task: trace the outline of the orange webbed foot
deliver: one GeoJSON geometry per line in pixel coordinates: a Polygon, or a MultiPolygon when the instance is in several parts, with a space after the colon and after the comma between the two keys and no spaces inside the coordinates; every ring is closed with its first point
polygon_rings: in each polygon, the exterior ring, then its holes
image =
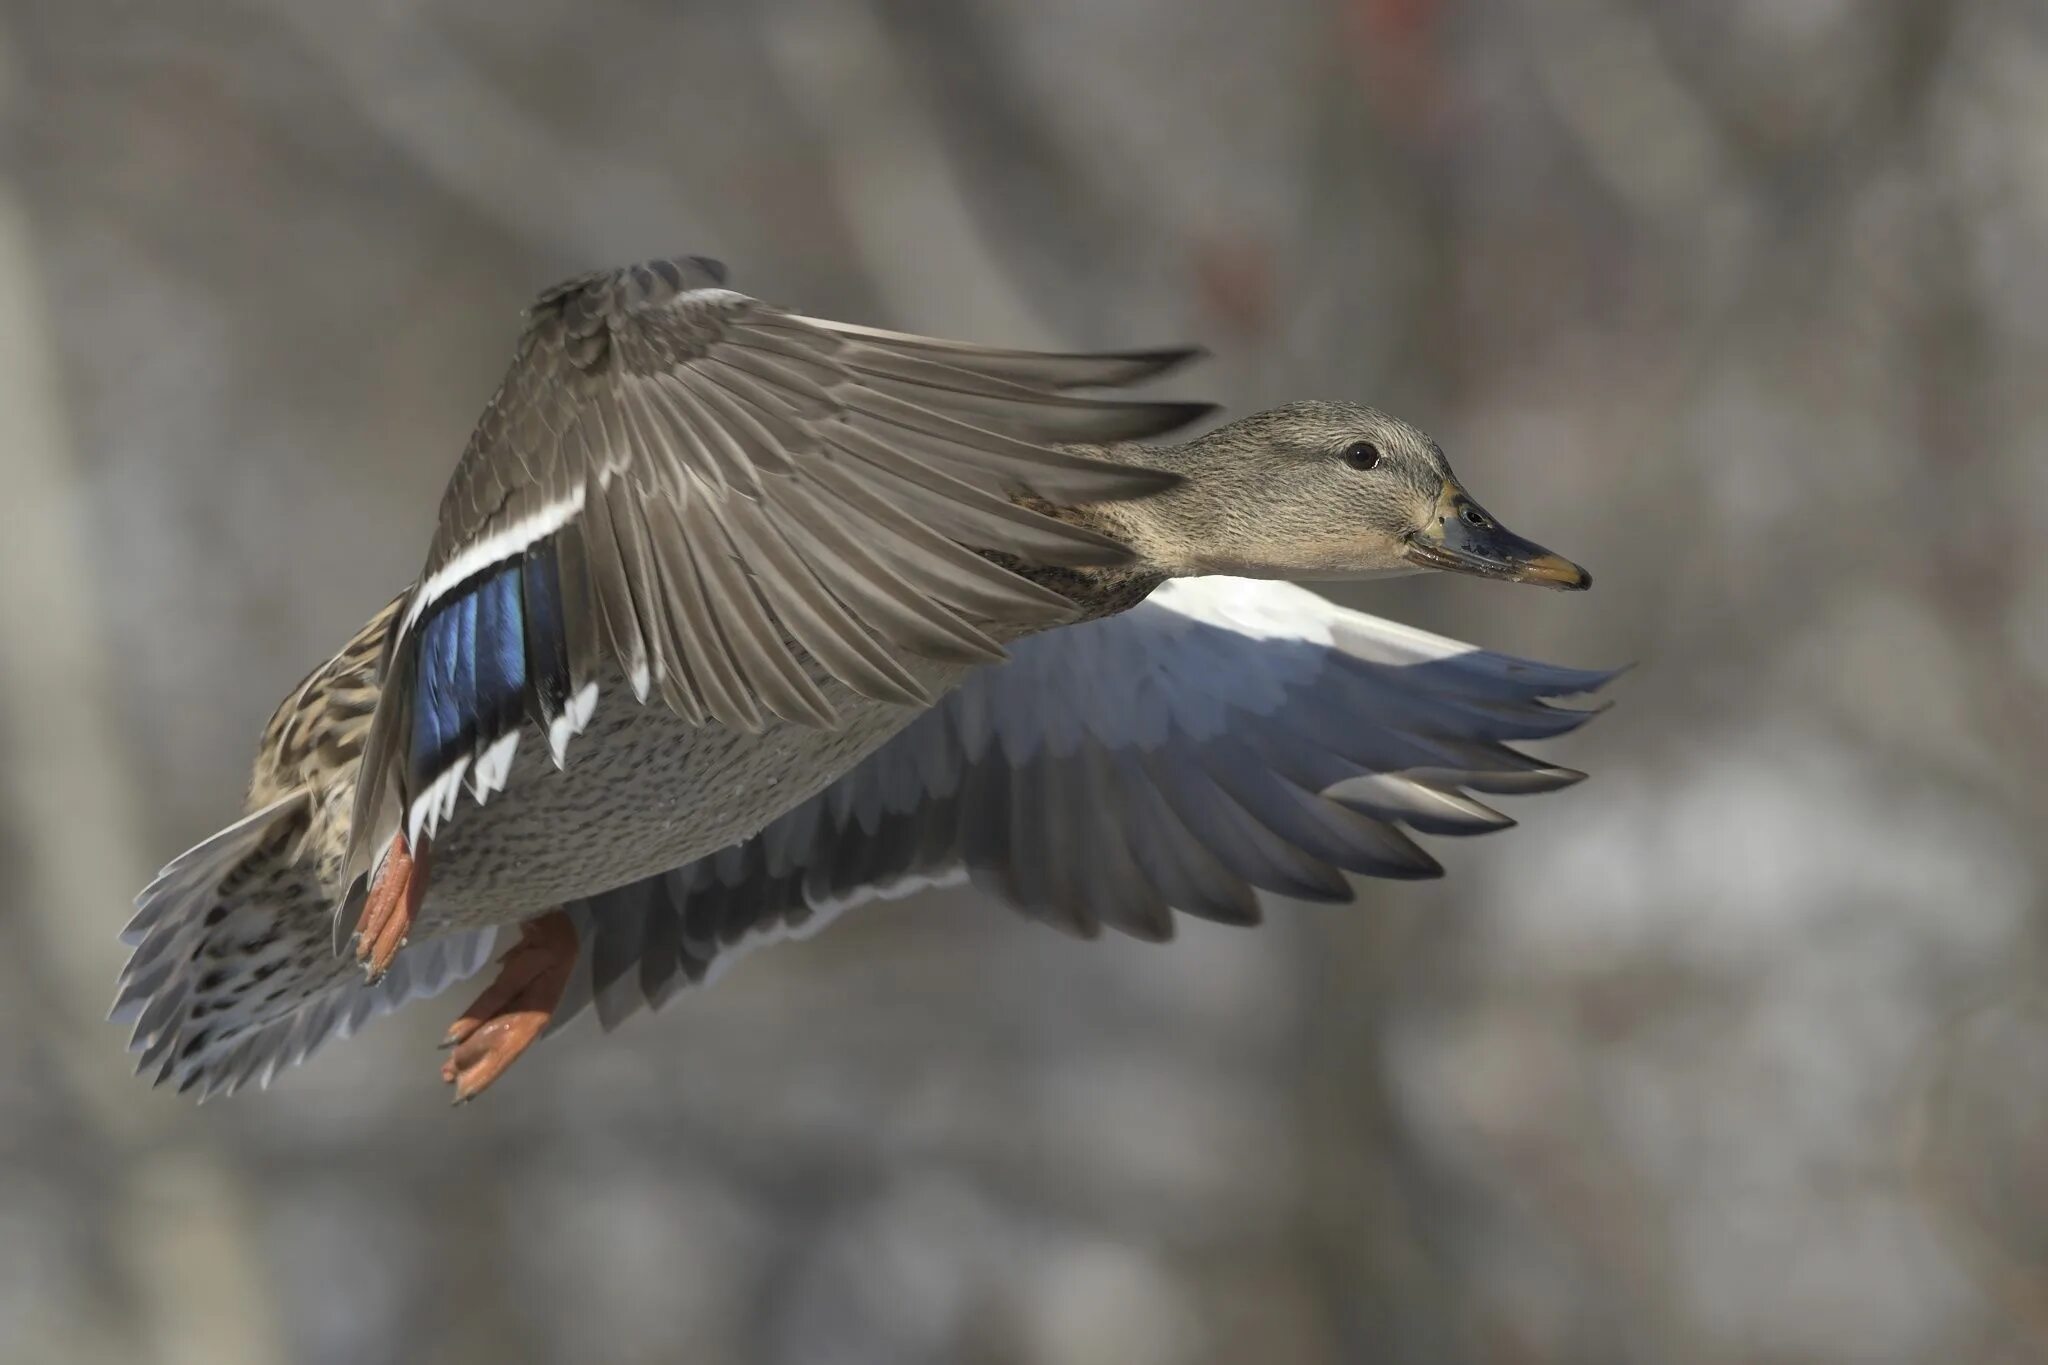
{"type": "Polygon", "coordinates": [[[495,1081],[543,1032],[565,992],[578,952],[577,936],[568,916],[558,909],[522,924],[520,940],[500,960],[498,976],[449,1028],[442,1045],[454,1049],[442,1068],[442,1079],[455,1087],[455,1104],[472,1099],[495,1081]]]}
{"type": "Polygon", "coordinates": [[[383,977],[406,942],[427,886],[427,844],[423,839],[416,857],[401,834],[396,835],[369,891],[354,939],[355,956],[372,984],[383,977]]]}

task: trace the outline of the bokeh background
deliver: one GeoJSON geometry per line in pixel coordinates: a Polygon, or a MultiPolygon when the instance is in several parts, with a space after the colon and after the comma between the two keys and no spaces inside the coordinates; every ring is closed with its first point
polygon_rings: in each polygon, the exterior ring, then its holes
{"type": "Polygon", "coordinates": [[[24,1361],[1076,1362],[2017,1362],[2048,1358],[2048,966],[2048,11],[2034,0],[953,0],[673,5],[642,1],[7,3],[0,25],[0,1360],[24,1361]],[[1295,396],[1366,398],[1430,428],[1489,507],[1596,572],[1587,597],[1417,579],[1348,590],[1345,600],[1492,646],[1580,665],[1635,663],[1607,717],[1548,751],[1595,779],[1513,807],[1520,829],[1446,847],[1443,883],[1371,886],[1349,910],[1276,904],[1257,933],[1190,925],[1172,947],[1072,943],[958,894],[871,910],[603,1039],[587,1023],[551,1042],[470,1110],[446,1110],[430,1044],[459,1000],[417,1006],[257,1094],[200,1108],[132,1081],[106,1008],[128,899],[157,865],[237,811],[253,739],[275,700],[415,571],[440,487],[536,289],[571,271],[681,250],[726,257],[742,287],[809,312],[994,341],[1108,346],[1197,340],[1214,356],[1178,388],[1244,410],[1295,396]]]}

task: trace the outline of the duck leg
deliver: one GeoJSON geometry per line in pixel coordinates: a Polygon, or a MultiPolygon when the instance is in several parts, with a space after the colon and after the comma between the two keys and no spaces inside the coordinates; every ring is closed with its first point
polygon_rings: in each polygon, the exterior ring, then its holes
{"type": "Polygon", "coordinates": [[[428,847],[424,838],[416,857],[400,832],[394,839],[369,891],[354,939],[355,956],[372,984],[382,978],[405,943],[428,883],[428,847]]]}
{"type": "Polygon", "coordinates": [[[455,1087],[455,1103],[464,1103],[483,1091],[542,1034],[563,996],[579,952],[575,928],[565,913],[557,909],[522,924],[520,940],[501,958],[497,977],[449,1029],[442,1044],[454,1050],[442,1068],[442,1079],[455,1087]]]}

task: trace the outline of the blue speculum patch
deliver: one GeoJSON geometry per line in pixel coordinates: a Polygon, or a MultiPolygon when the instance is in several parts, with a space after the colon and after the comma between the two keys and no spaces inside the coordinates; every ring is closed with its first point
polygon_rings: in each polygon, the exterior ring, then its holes
{"type": "Polygon", "coordinates": [[[476,753],[517,725],[523,713],[543,724],[558,710],[568,684],[559,582],[552,544],[542,543],[516,561],[494,567],[438,603],[420,625],[409,767],[416,792],[463,755],[476,753]]]}

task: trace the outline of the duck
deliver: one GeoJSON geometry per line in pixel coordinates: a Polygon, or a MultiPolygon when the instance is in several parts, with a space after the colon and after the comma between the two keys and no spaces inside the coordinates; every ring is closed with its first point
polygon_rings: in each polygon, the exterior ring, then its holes
{"type": "Polygon", "coordinates": [[[540,1038],[588,1011],[608,1030],[774,941],[811,934],[852,907],[962,880],[1066,934],[1168,940],[1180,914],[1240,926],[1260,922],[1260,895],[1349,903],[1357,876],[1414,880],[1443,872],[1414,837],[1477,835],[1514,823],[1479,798],[1556,790],[1584,776],[1513,747],[1576,730],[1612,673],[1511,658],[1345,608],[1297,584],[1436,572],[1571,591],[1590,586],[1586,570],[1507,529],[1463,488],[1436,442],[1402,420],[1352,401],[1295,401],[1186,437],[1211,406],[1131,394],[1194,357],[1192,348],[1060,353],[969,344],[810,317],[737,292],[718,261],[687,255],[577,276],[541,293],[529,310],[510,367],[455,466],[418,576],[285,698],[262,733],[242,817],[173,860],[137,898],[113,1007],[143,1075],[201,1098],[260,1085],[368,1020],[497,968],[446,1034],[441,1077],[459,1104],[480,1095],[540,1038]]]}

